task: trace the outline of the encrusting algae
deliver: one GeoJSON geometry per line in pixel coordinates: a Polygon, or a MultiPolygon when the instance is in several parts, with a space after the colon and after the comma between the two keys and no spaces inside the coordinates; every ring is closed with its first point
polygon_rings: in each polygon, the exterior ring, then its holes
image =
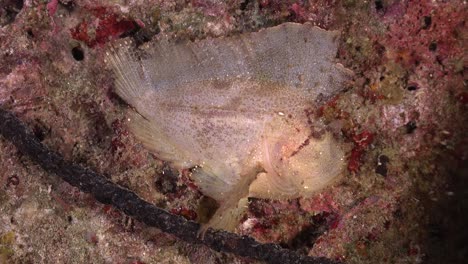
{"type": "Polygon", "coordinates": [[[248,197],[280,199],[287,199],[310,195],[336,181],[343,172],[345,165],[343,146],[324,125],[310,114],[324,101],[342,90],[344,81],[349,80],[350,72],[334,61],[337,50],[337,32],[324,30],[308,24],[285,23],[281,25],[256,32],[228,38],[209,39],[181,44],[174,44],[164,38],[145,45],[142,50],[135,51],[131,44],[124,43],[110,50],[108,60],[115,73],[117,94],[134,108],[129,110],[129,128],[146,148],[179,169],[193,168],[192,177],[203,193],[217,200],[220,206],[206,227],[231,231],[236,227],[245,208],[248,197]]]}

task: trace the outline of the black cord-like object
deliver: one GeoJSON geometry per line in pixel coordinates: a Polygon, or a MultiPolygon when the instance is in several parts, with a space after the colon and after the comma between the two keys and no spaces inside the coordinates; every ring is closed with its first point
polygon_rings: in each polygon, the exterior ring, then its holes
{"type": "Polygon", "coordinates": [[[155,227],[167,233],[172,234],[185,242],[203,244],[217,251],[232,253],[236,255],[265,261],[269,263],[288,264],[336,264],[340,262],[321,257],[311,257],[299,254],[293,251],[282,248],[278,245],[270,243],[266,244],[259,243],[252,238],[223,231],[216,231],[209,229],[205,234],[203,239],[199,239],[198,235],[199,225],[180,216],[172,214],[145,201],[133,192],[114,183],[103,176],[89,169],[65,160],[62,156],[44,146],[28,129],[20,120],[11,113],[0,108],[0,134],[15,145],[17,149],[42,167],[45,171],[56,174],[65,181],[87,193],[91,193],[100,203],[113,205],[128,215],[150,226],[155,227]]]}

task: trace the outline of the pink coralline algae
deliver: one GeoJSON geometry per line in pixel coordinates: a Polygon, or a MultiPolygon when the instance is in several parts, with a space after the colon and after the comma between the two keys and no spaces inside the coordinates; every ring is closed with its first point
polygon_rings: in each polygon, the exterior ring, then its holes
{"type": "Polygon", "coordinates": [[[348,170],[351,172],[356,172],[358,171],[361,164],[361,160],[365,150],[368,146],[372,143],[374,136],[373,134],[367,131],[362,132],[352,137],[354,143],[354,147],[352,150],[351,155],[349,159],[348,166],[348,170]]]}
{"type": "Polygon", "coordinates": [[[138,23],[132,20],[123,18],[105,7],[91,8],[89,11],[92,14],[90,19],[84,20],[75,27],[71,29],[71,34],[74,39],[82,41],[90,47],[94,47],[96,44],[100,45],[104,44],[110,40],[120,37],[122,34],[127,33],[135,29],[138,23]]]}

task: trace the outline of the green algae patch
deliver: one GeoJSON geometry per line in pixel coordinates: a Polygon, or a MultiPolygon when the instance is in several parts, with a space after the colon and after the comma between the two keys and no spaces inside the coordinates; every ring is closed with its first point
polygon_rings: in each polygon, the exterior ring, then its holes
{"type": "Polygon", "coordinates": [[[12,231],[10,231],[5,233],[0,236],[0,263],[7,263],[8,259],[13,256],[14,252],[12,248],[11,248],[13,244],[15,241],[15,233],[12,231]]]}

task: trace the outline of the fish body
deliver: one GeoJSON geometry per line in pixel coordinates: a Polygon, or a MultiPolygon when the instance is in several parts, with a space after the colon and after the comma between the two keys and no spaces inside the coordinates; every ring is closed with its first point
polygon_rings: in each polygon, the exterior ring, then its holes
{"type": "Polygon", "coordinates": [[[287,199],[311,194],[326,187],[341,175],[345,164],[343,147],[328,131],[314,137],[314,127],[322,123],[310,114],[318,108],[320,99],[329,98],[343,89],[343,82],[349,78],[349,72],[334,61],[337,50],[337,32],[324,30],[307,24],[286,23],[272,28],[227,38],[210,39],[180,44],[175,44],[163,39],[149,44],[137,55],[130,45],[122,45],[109,52],[108,60],[116,75],[116,93],[134,108],[129,110],[129,128],[146,148],[179,169],[194,168],[192,176],[202,192],[218,201],[221,205],[207,226],[228,230],[235,228],[246,204],[246,197],[287,199]]]}

